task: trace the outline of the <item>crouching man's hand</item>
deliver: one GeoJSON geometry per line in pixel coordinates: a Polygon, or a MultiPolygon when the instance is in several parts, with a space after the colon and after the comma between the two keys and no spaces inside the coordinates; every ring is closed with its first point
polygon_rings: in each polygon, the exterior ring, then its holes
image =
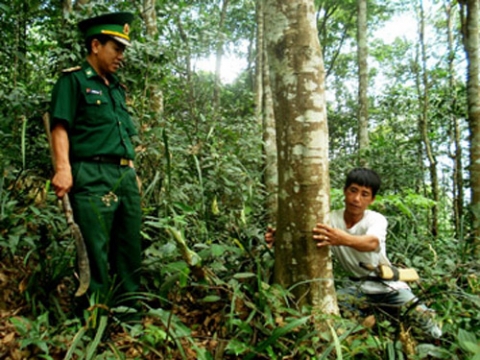
{"type": "Polygon", "coordinates": [[[272,248],[274,246],[276,229],[273,228],[269,226],[267,227],[267,231],[265,234],[265,241],[267,244],[268,248],[272,248]]]}
{"type": "Polygon", "coordinates": [[[343,245],[343,238],[345,233],[342,230],[333,228],[325,224],[319,223],[313,228],[313,240],[317,243],[317,247],[343,245]]]}

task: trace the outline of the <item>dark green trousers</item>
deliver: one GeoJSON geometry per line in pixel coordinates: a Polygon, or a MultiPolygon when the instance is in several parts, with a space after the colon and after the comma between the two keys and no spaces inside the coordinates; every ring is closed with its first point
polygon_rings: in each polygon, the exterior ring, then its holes
{"type": "Polygon", "coordinates": [[[106,298],[113,288],[116,294],[123,294],[138,291],[140,279],[139,269],[141,262],[141,243],[140,239],[141,211],[140,196],[134,169],[111,164],[80,161],[72,163],[72,171],[74,182],[70,195],[74,218],[81,230],[87,248],[91,270],[91,281],[89,290],[98,292],[106,298]]]}

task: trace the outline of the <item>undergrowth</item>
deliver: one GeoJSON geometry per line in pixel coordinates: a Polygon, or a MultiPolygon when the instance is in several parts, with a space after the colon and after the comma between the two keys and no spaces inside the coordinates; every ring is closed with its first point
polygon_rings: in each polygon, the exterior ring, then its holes
{"type": "MultiPolygon", "coordinates": [[[[197,213],[185,207],[185,213],[168,218],[157,218],[147,212],[143,230],[145,242],[142,276],[143,292],[130,296],[142,304],[142,315],[132,320],[122,307],[95,303],[80,317],[74,314],[74,261],[72,243],[61,214],[49,195],[37,204],[27,189],[20,193],[12,189],[11,197],[3,198],[1,272],[2,300],[0,333],[4,336],[0,348],[1,357],[57,359],[240,359],[468,359],[478,357],[479,301],[478,265],[466,257],[453,259],[452,254],[464,253],[464,245],[461,240],[439,239],[434,247],[428,242],[411,236],[402,237],[391,234],[390,250],[396,262],[416,267],[422,275],[422,282],[413,287],[418,297],[436,310],[445,334],[441,340],[428,339],[409,318],[407,309],[402,309],[399,321],[371,308],[367,315],[343,309],[342,317],[324,316],[321,320],[314,318],[310,309],[298,307],[290,293],[270,283],[274,254],[263,245],[261,226],[238,221],[234,231],[210,232],[209,241],[202,243],[191,240],[195,233],[182,225],[189,216],[195,217],[197,213]],[[176,227],[196,262],[190,264],[186,262],[179,243],[173,239],[171,228],[176,227]],[[322,330],[315,327],[320,323],[326,324],[322,330]]],[[[19,177],[12,177],[11,185],[18,182],[19,177]]],[[[340,279],[336,286],[344,286],[340,279]]]]}

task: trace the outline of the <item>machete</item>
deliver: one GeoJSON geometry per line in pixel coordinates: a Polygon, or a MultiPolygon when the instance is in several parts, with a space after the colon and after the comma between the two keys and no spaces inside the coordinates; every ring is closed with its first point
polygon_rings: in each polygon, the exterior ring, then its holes
{"type": "MultiPolygon", "coordinates": [[[[66,220],[74,238],[77,254],[77,262],[79,273],[78,277],[79,279],[79,286],[75,294],[76,298],[85,294],[89,287],[90,281],[90,267],[85,242],[79,227],[74,221],[73,214],[68,194],[65,194],[61,199],[66,220]]],[[[50,126],[50,118],[48,112],[43,115],[43,120],[49,145],[52,163],[54,170],[56,169],[56,164],[53,147],[50,126]]]]}

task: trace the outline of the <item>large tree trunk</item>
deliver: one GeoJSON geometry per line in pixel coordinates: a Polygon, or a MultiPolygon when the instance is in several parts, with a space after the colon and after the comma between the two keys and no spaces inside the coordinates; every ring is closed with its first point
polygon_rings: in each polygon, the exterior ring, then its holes
{"type": "Polygon", "coordinates": [[[325,248],[318,249],[312,239],[312,230],[317,221],[327,222],[329,209],[328,140],[323,60],[317,33],[313,0],[266,0],[265,13],[265,31],[272,84],[276,127],[279,169],[279,186],[275,265],[275,281],[287,288],[292,287],[295,295],[300,302],[312,305],[315,311],[326,313],[338,313],[332,273],[332,265],[329,250],[325,248]]]}
{"type": "Polygon", "coordinates": [[[467,12],[466,21],[463,26],[464,42],[467,60],[467,92],[468,116],[470,135],[470,171],[471,201],[473,221],[474,239],[477,254],[480,250],[479,242],[480,230],[480,95],[479,72],[479,28],[478,24],[479,18],[478,14],[479,8],[478,0],[459,1],[463,11],[465,2],[467,12]]]}
{"type": "Polygon", "coordinates": [[[417,71],[417,90],[421,111],[419,117],[419,126],[420,132],[428,162],[428,167],[430,175],[430,185],[431,197],[435,202],[432,208],[431,215],[431,223],[430,225],[431,233],[435,238],[438,234],[438,213],[439,191],[437,171],[437,161],[431,143],[429,135],[429,85],[427,69],[427,53],[425,35],[425,15],[422,1],[420,1],[419,16],[420,23],[419,30],[419,41],[420,61],[419,71],[417,71]],[[421,80],[420,78],[421,71],[421,80]]]}
{"type": "Polygon", "coordinates": [[[368,84],[368,71],[367,58],[368,54],[367,37],[367,0],[357,0],[358,9],[357,30],[357,47],[359,84],[358,91],[358,116],[359,132],[358,130],[360,160],[363,165],[366,166],[366,160],[363,158],[362,151],[369,147],[368,124],[368,98],[367,94],[368,84]]]}

